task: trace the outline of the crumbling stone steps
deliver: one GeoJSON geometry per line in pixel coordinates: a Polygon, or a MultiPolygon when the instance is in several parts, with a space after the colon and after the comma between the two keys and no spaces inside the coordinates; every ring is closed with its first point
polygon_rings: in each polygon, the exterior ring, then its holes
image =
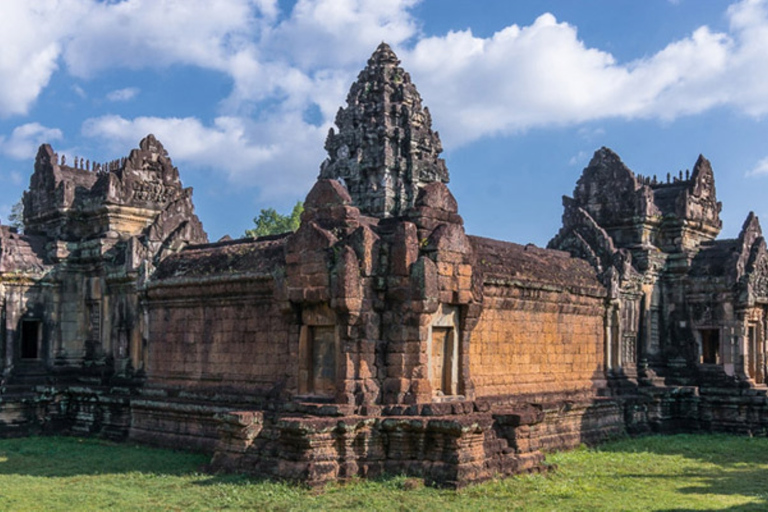
{"type": "MultiPolygon", "coordinates": [[[[608,387],[598,391],[606,392],[601,396],[610,397],[632,395],[636,395],[639,383],[633,380],[618,378],[612,378],[608,380],[608,387]]],[[[656,383],[658,385],[663,385],[663,379],[655,377],[656,383]]]]}
{"type": "Polygon", "coordinates": [[[8,384],[23,386],[32,386],[48,384],[50,380],[50,375],[43,369],[35,368],[30,370],[19,371],[13,374],[8,380],[8,384]]]}

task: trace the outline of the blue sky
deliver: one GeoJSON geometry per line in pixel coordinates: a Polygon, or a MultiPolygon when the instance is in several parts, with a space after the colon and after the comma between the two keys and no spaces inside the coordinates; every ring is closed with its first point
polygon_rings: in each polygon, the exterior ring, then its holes
{"type": "Polygon", "coordinates": [[[127,155],[143,136],[153,132],[166,146],[186,186],[193,186],[196,209],[211,239],[241,235],[261,208],[274,207],[285,213],[309,191],[324,157],[323,140],[353,80],[380,41],[391,43],[419,90],[442,138],[453,191],[469,233],[523,243],[545,244],[560,228],[561,195],[569,195],[593,151],[608,145],[637,173],[662,176],[691,168],[700,152],[713,162],[724,227],[722,237],[736,236],[749,210],[768,220],[768,0],[513,0],[109,0],[1,0],[0,9],[0,217],[3,221],[28,184],[37,145],[49,141],[58,153],[102,162],[127,155]]]}

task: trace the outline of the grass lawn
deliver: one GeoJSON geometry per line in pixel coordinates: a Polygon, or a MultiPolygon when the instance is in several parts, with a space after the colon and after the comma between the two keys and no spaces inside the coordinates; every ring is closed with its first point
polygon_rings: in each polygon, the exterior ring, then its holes
{"type": "Polygon", "coordinates": [[[289,484],[251,480],[242,476],[201,474],[197,469],[209,459],[205,456],[76,438],[37,438],[0,440],[0,510],[341,510],[348,509],[391,510],[577,510],[581,511],[604,510],[727,510],[731,511],[768,510],[768,439],[709,435],[681,435],[623,440],[588,449],[550,455],[548,461],[558,464],[558,470],[549,474],[510,478],[473,486],[457,492],[414,486],[414,480],[398,476],[373,482],[361,481],[317,490],[289,484]]]}

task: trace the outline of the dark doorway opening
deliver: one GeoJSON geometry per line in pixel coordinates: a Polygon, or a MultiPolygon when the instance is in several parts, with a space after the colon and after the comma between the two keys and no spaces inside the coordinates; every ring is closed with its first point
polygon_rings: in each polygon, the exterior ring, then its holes
{"type": "Polygon", "coordinates": [[[38,359],[40,352],[40,344],[41,322],[36,320],[25,320],[21,322],[21,340],[20,355],[21,359],[38,359]]]}
{"type": "Polygon", "coordinates": [[[705,364],[718,364],[719,362],[720,333],[719,329],[702,329],[700,331],[702,343],[702,347],[701,362],[705,364]]]}

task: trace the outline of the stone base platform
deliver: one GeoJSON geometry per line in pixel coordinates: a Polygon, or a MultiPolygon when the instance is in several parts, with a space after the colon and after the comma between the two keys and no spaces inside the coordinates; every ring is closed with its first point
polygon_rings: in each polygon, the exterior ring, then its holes
{"type": "Polygon", "coordinates": [[[386,474],[402,474],[424,478],[427,484],[455,488],[500,476],[545,471],[549,468],[544,462],[544,451],[574,447],[583,442],[597,442],[624,432],[621,412],[617,402],[609,400],[593,400],[588,402],[494,408],[487,402],[459,402],[384,408],[376,415],[344,415],[343,410],[329,405],[317,409],[316,414],[299,413],[270,413],[262,411],[232,411],[219,415],[219,438],[210,467],[214,471],[230,471],[303,482],[314,485],[357,477],[370,477],[386,474]]]}

